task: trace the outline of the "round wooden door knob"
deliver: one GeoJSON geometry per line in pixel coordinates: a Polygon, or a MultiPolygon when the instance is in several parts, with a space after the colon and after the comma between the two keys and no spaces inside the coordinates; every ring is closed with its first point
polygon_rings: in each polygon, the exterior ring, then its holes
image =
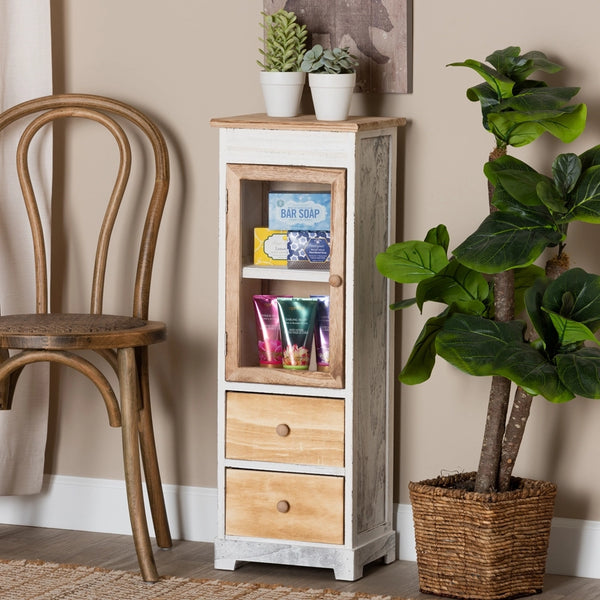
{"type": "Polygon", "coordinates": [[[282,500],[277,503],[277,508],[278,512],[283,513],[287,513],[290,509],[290,504],[286,500],[282,500]]]}
{"type": "Polygon", "coordinates": [[[329,282],[330,286],[336,288],[341,286],[343,282],[341,275],[333,274],[329,277],[329,282]]]}
{"type": "Polygon", "coordinates": [[[279,436],[284,437],[288,436],[290,433],[290,427],[286,424],[281,423],[283,424],[279,424],[276,428],[276,432],[279,436]]]}

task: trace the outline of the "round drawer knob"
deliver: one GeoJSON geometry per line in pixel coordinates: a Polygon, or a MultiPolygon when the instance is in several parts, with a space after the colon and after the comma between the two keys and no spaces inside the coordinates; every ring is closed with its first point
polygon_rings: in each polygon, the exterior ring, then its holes
{"type": "Polygon", "coordinates": [[[281,513],[287,513],[290,509],[290,503],[285,500],[280,500],[277,504],[277,510],[281,513]]]}
{"type": "Polygon", "coordinates": [[[341,286],[343,281],[341,276],[336,274],[332,274],[329,278],[329,283],[331,287],[335,287],[336,288],[341,286]]]}
{"type": "Polygon", "coordinates": [[[290,433],[290,427],[286,424],[281,423],[283,424],[279,424],[276,428],[276,432],[279,436],[284,437],[288,436],[290,433]]]}

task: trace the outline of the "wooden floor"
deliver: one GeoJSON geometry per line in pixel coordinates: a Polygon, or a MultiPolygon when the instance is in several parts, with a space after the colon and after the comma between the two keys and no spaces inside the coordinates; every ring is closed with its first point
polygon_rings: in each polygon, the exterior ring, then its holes
{"type": "MultiPolygon", "coordinates": [[[[213,549],[210,543],[176,541],[171,550],[157,550],[155,554],[160,574],[196,578],[210,578],[246,582],[274,583],[297,587],[327,588],[348,591],[360,591],[373,594],[385,594],[419,600],[434,599],[434,596],[419,593],[416,566],[413,562],[397,561],[390,565],[375,563],[367,567],[363,578],[355,582],[335,581],[332,570],[255,564],[244,564],[235,571],[218,571],[213,569],[213,549]]],[[[73,563],[122,570],[137,570],[137,563],[132,541],[130,536],[5,525],[0,525],[0,559],[38,559],[50,562],[73,563]]],[[[540,600],[600,600],[600,580],[547,575],[543,593],[534,597],[540,600]]]]}

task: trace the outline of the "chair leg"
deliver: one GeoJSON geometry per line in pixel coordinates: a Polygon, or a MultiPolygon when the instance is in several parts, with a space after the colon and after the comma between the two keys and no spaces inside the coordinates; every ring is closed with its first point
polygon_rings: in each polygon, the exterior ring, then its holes
{"type": "Polygon", "coordinates": [[[138,349],[140,359],[138,366],[141,398],[142,402],[139,415],[139,428],[142,460],[157,544],[162,548],[172,548],[172,540],[166,510],[157,456],[153,426],[151,409],[148,370],[148,361],[147,348],[138,349]]]}
{"type": "Polygon", "coordinates": [[[137,372],[134,348],[118,349],[118,365],[121,401],[124,468],[129,511],[134,542],[143,579],[149,582],[156,582],[159,578],[152,551],[145,513],[142,487],[138,427],[138,412],[139,408],[138,399],[137,372]]]}

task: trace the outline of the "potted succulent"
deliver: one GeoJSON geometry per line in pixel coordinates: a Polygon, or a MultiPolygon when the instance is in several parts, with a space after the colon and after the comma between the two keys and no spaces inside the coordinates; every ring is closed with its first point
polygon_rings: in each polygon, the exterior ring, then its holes
{"type": "Polygon", "coordinates": [[[317,44],[305,53],[301,66],[301,71],[309,73],[309,85],[317,120],[327,120],[334,121],[345,120],[348,115],[353,92],[356,80],[356,68],[358,64],[357,58],[349,52],[349,47],[326,49],[317,44]]]}
{"type": "Polygon", "coordinates": [[[264,30],[264,38],[258,38],[264,44],[264,48],[258,48],[263,60],[257,60],[257,64],[262,68],[260,79],[266,106],[267,115],[277,117],[292,117],[299,114],[301,97],[307,75],[300,68],[305,51],[308,32],[306,26],[298,24],[296,15],[292,12],[281,9],[270,15],[262,11],[264,22],[259,23],[264,30]]]}
{"type": "Polygon", "coordinates": [[[579,88],[549,86],[530,77],[535,71],[556,72],[561,68],[537,51],[521,55],[517,46],[492,53],[484,63],[472,60],[452,64],[471,68],[483,77],[484,82],[466,91],[469,99],[481,103],[484,128],[493,134],[496,144],[483,170],[488,179],[490,214],[448,257],[449,235],[443,224],[430,230],[424,240],[395,243],[375,259],[380,273],[399,283],[417,283],[415,298],[404,300],[392,308],[401,309],[431,301],[446,305],[440,314],[427,320],[398,379],[413,385],[428,380],[438,355],[468,374],[491,377],[489,404],[478,471],[409,484],[413,510],[420,583],[422,591],[461,598],[504,598],[541,592],[556,487],[550,483],[521,479],[511,476],[534,395],[560,404],[578,395],[600,399],[600,350],[593,334],[600,328],[600,276],[570,267],[565,250],[568,224],[573,221],[600,222],[600,203],[595,192],[600,183],[600,146],[578,155],[562,154],[555,159],[549,176],[506,154],[508,147],[528,145],[546,131],[567,143],[578,137],[585,125],[586,106],[570,103],[579,88]],[[548,247],[557,250],[542,269],[534,263],[548,247]],[[516,388],[510,408],[511,387],[516,388]]]}

